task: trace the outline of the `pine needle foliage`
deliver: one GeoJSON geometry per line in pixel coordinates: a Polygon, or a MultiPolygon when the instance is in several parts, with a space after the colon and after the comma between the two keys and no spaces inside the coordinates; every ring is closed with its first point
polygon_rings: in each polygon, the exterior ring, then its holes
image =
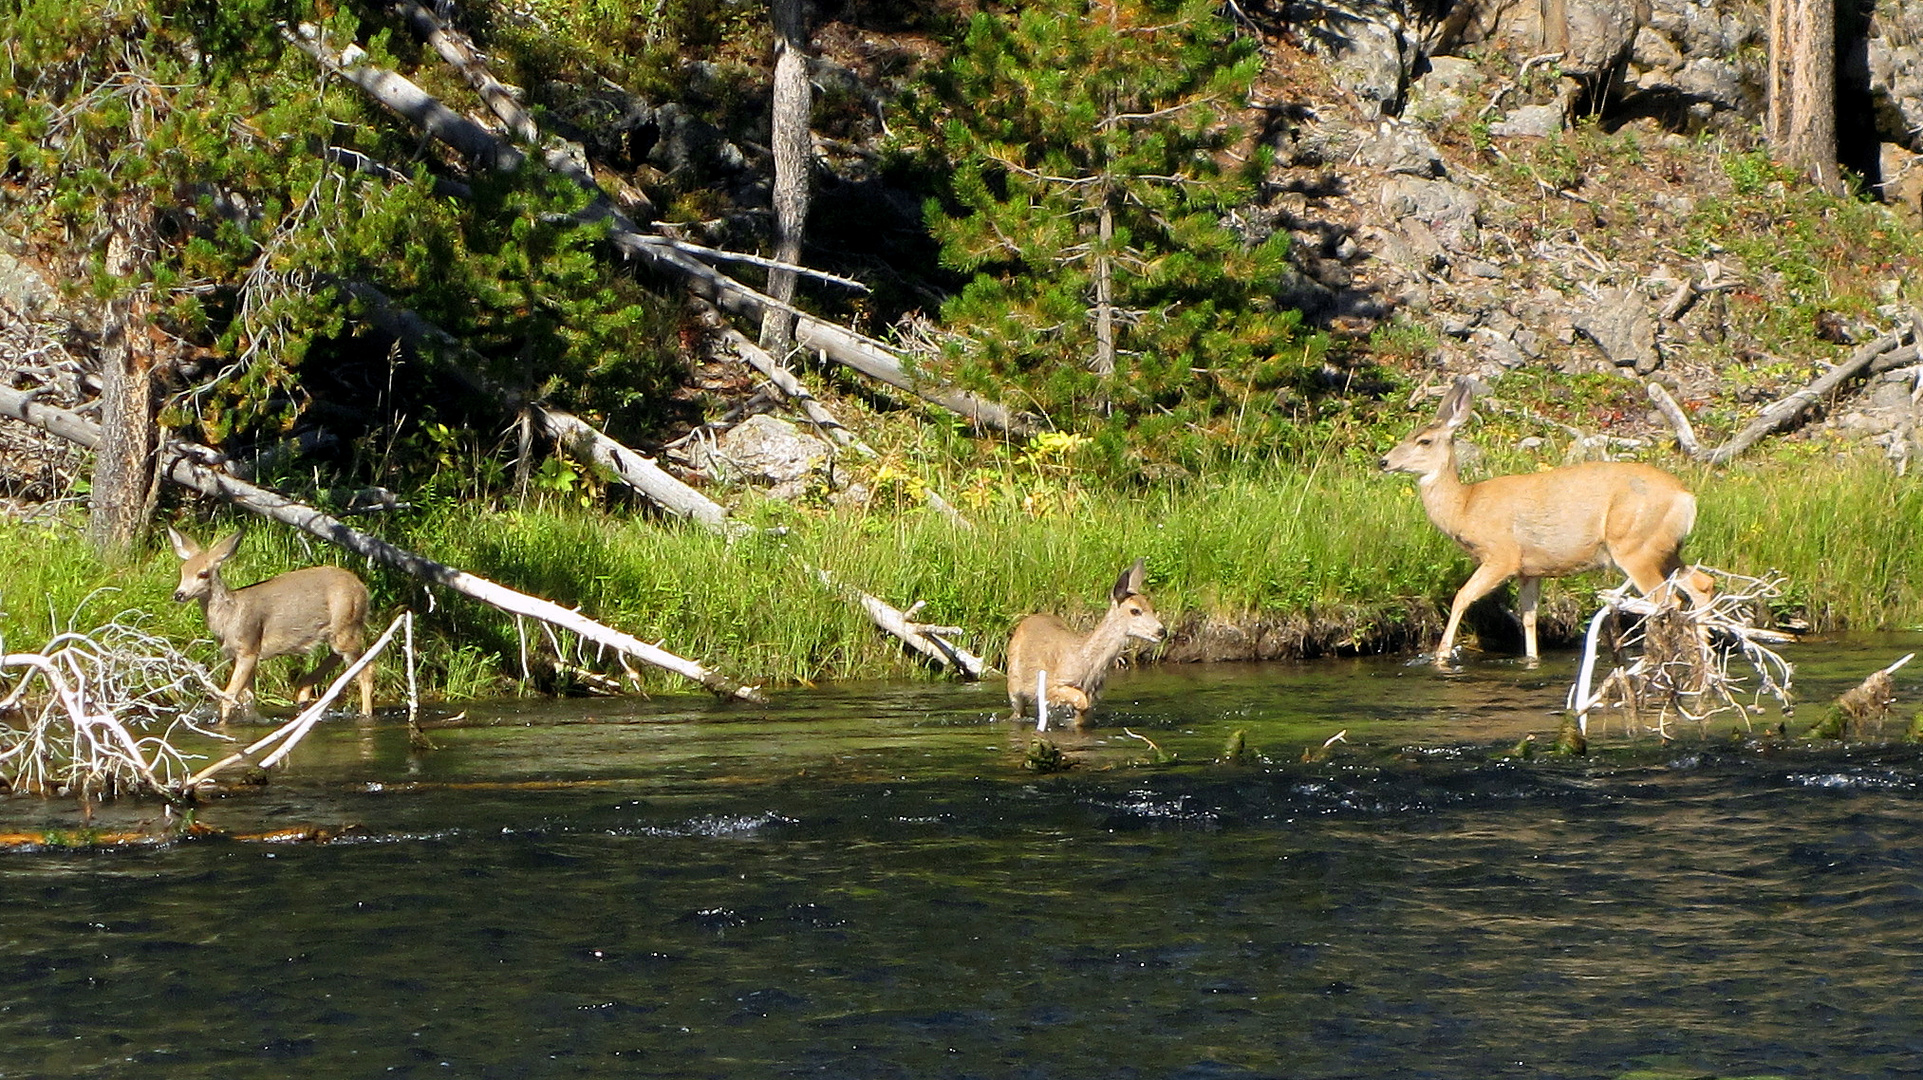
{"type": "Polygon", "coordinates": [[[1251,227],[1246,217],[1269,159],[1237,124],[1261,65],[1257,51],[1204,0],[1046,0],[975,15],[949,59],[914,102],[933,156],[947,164],[947,188],[925,211],[946,265],[971,277],[942,309],[949,342],[940,362],[968,386],[1026,396],[1060,427],[1090,433],[1116,465],[1196,458],[1211,441],[1217,452],[1233,434],[1267,435],[1235,420],[1252,397],[1289,381],[1317,348],[1299,330],[1299,313],[1275,303],[1289,275],[1286,233],[1251,227]]]}
{"type": "Polygon", "coordinates": [[[241,457],[312,428],[339,437],[343,450],[331,465],[348,478],[406,488],[431,481],[445,463],[431,431],[495,432],[508,424],[499,402],[462,400],[438,368],[454,362],[502,387],[583,413],[620,433],[657,424],[685,367],[675,333],[675,310],[599,257],[604,228],[575,220],[585,194],[534,162],[510,175],[459,176],[461,167],[287,43],[294,26],[316,22],[327,41],[360,44],[374,64],[397,68],[378,9],[313,5],[300,0],[7,0],[0,7],[10,54],[0,69],[0,160],[7,162],[0,228],[49,258],[48,274],[96,301],[139,291],[172,359],[163,422],[181,434],[241,457]],[[465,343],[460,356],[418,355],[391,347],[345,297],[344,284],[370,285],[465,343]],[[99,254],[109,231],[137,222],[146,254],[136,280],[114,279],[99,254]],[[92,266],[61,265],[66,253],[94,251],[92,266]],[[373,172],[340,163],[347,152],[379,167],[373,172]],[[436,179],[463,179],[462,197],[437,187],[436,179]]]}

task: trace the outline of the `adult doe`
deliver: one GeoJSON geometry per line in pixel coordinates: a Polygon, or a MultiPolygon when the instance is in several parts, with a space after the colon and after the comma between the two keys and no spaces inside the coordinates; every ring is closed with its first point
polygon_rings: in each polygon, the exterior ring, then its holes
{"type": "MultiPolygon", "coordinates": [[[[209,630],[224,654],[233,660],[233,672],[220,704],[223,722],[250,697],[259,660],[307,653],[323,643],[331,651],[296,683],[297,701],[307,701],[343,661],[352,662],[363,652],[369,599],[366,587],[354,573],[336,566],[318,566],[292,571],[240,589],[229,589],[220,576],[220,565],[231,556],[244,534],[237,532],[205,548],[170,528],[168,532],[172,547],[182,561],[180,582],[174,594],[175,602],[200,601],[209,630]]],[[[371,715],[374,673],[371,664],[359,674],[362,715],[371,715]]]]}
{"type": "Polygon", "coordinates": [[[1144,591],[1145,561],[1139,559],[1123,570],[1111,589],[1111,605],[1101,622],[1087,635],[1075,632],[1053,614],[1029,614],[1016,626],[1007,651],[1008,698],[1016,720],[1035,711],[1038,676],[1045,672],[1047,704],[1067,705],[1074,711],[1074,722],[1079,726],[1086,722],[1115,662],[1130,641],[1160,642],[1167,634],[1144,591]]]}
{"type": "MultiPolygon", "coordinates": [[[[1421,499],[1431,522],[1474,557],[1479,565],[1455,596],[1435,658],[1446,663],[1465,609],[1511,577],[1518,578],[1517,604],[1521,611],[1527,658],[1538,658],[1536,613],[1541,581],[1614,564],[1646,595],[1653,595],[1682,564],[1678,551],[1695,523],[1696,499],[1673,475],[1646,464],[1626,462],[1585,463],[1464,484],[1459,480],[1453,435],[1469,417],[1474,382],[1459,378],[1441,403],[1435,419],[1406,438],[1381,459],[1382,470],[1415,474],[1421,499]]],[[[1679,583],[1697,603],[1708,601],[1714,580],[1694,567],[1679,583]]]]}

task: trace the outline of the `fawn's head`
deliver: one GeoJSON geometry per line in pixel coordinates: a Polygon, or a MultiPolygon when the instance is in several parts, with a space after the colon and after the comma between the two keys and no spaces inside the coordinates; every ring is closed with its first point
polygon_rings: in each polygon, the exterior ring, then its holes
{"type": "Polygon", "coordinates": [[[169,527],[168,534],[172,549],[182,561],[180,581],[172,597],[177,603],[209,598],[221,563],[231,556],[242,538],[243,533],[238,531],[205,548],[169,527]]]}
{"type": "Polygon", "coordinates": [[[1139,558],[1119,576],[1112,589],[1110,619],[1121,619],[1125,636],[1149,642],[1161,642],[1166,636],[1167,632],[1143,590],[1145,585],[1145,561],[1139,558]]]}

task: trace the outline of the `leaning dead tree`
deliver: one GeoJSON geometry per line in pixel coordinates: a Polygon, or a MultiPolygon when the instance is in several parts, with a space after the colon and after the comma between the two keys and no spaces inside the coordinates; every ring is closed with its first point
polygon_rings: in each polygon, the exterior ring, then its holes
{"type": "MultiPolygon", "coordinates": [[[[700,260],[705,251],[663,235],[643,231],[622,212],[579,163],[557,149],[540,155],[546,166],[580,186],[591,197],[582,219],[607,223],[609,243],[623,255],[677,281],[692,294],[759,325],[768,314],[780,311],[793,319],[793,343],[866,376],[955,413],[984,428],[1025,436],[1039,430],[1038,421],[967,391],[916,377],[884,343],[812,316],[729,277],[700,260]]],[[[528,161],[528,155],[447,106],[398,73],[372,65],[358,48],[337,51],[311,24],[287,31],[288,38],[330,73],[358,87],[383,106],[473,162],[498,171],[513,171],[528,161]]]]}
{"type": "MultiPolygon", "coordinates": [[[[1619,709],[1630,732],[1648,730],[1668,739],[1673,719],[1705,724],[1717,716],[1733,712],[1747,720],[1767,695],[1787,711],[1791,706],[1791,665],[1770,647],[1792,640],[1792,636],[1753,625],[1758,608],[1781,595],[1781,577],[1754,578],[1701,568],[1716,578],[1717,590],[1708,604],[1680,606],[1672,599],[1658,601],[1631,595],[1629,585],[1599,593],[1603,606],[1590,621],[1578,677],[1567,699],[1580,736],[1587,737],[1590,714],[1601,707],[1619,709]],[[1599,683],[1595,677],[1598,660],[1606,651],[1615,664],[1599,683]],[[1755,682],[1731,669],[1738,656],[1749,663],[1755,682]]],[[[1673,579],[1666,591],[1671,598],[1681,595],[1673,579]]]]}
{"type": "MultiPolygon", "coordinates": [[[[503,611],[540,620],[626,656],[698,682],[719,695],[757,702],[766,700],[757,687],[747,686],[699,664],[586,617],[580,612],[445,565],[356,530],[328,514],[242,480],[216,465],[223,456],[209,448],[176,442],[162,449],[161,473],[171,482],[302,530],[369,559],[478,600],[503,611]]],[[[0,415],[10,416],[90,448],[97,447],[100,437],[99,426],[69,411],[35,403],[32,394],[0,388],[0,415]]]]}

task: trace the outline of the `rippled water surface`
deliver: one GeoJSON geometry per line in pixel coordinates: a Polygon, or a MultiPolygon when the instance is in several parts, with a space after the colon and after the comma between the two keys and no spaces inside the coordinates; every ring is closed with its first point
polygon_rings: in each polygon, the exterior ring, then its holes
{"type": "MultiPolygon", "coordinates": [[[[1923,1072],[1923,754],[1898,738],[1819,748],[1722,724],[1663,743],[1610,728],[1582,760],[1504,757],[1525,733],[1550,742],[1574,658],[1534,668],[1482,659],[1453,674],[1392,659],[1122,672],[1093,731],[1059,738],[1078,767],[1052,776],[1023,769],[1028,733],[993,715],[1005,705],[996,687],[864,684],[782,691],[765,711],[692,698],[497,705],[431,731],[439,749],[410,756],[398,720],[329,722],[272,784],[215,799],[200,821],[236,835],[300,824],[329,831],[326,843],[203,840],[134,851],[15,848],[0,854],[0,1077],[656,1076],[661,1077],[1891,1077],[1923,1072]],[[1239,766],[1214,761],[1238,729],[1255,756],[1239,766]],[[1346,729],[1327,761],[1303,762],[1303,751],[1346,729]]],[[[1923,641],[1914,635],[1796,645],[1805,727],[1825,699],[1923,641]]],[[[74,825],[70,804],[0,802],[0,832],[74,825]]],[[[94,822],[103,829],[159,822],[158,808],[113,806],[94,822]]],[[[1923,704],[1915,676],[1899,682],[1901,719],[1923,704]]]]}

